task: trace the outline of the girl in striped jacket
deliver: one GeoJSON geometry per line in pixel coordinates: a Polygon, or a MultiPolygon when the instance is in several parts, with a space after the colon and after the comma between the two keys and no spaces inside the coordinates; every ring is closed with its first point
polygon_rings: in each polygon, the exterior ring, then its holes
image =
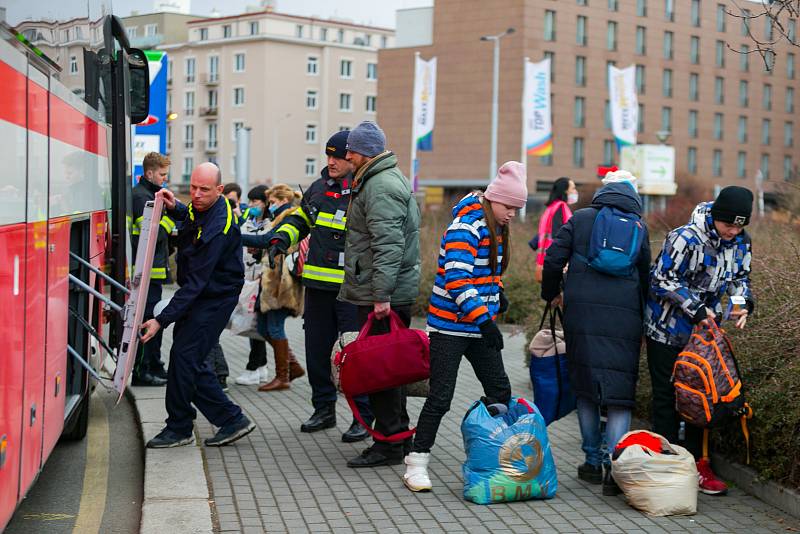
{"type": "Polygon", "coordinates": [[[502,359],[503,337],[495,322],[496,314],[504,312],[508,304],[503,294],[501,277],[508,265],[510,257],[509,224],[517,209],[523,207],[527,199],[525,167],[520,163],[511,161],[503,165],[485,193],[473,192],[464,197],[453,209],[454,219],[445,232],[441,242],[437,272],[429,306],[428,321],[431,361],[430,391],[420,415],[412,451],[405,459],[406,469],[403,479],[406,486],[413,491],[428,491],[432,487],[427,470],[431,450],[442,418],[449,410],[453,396],[461,357],[466,356],[482,385],[489,403],[508,403],[511,396],[510,382],[505,372],[502,359]]]}

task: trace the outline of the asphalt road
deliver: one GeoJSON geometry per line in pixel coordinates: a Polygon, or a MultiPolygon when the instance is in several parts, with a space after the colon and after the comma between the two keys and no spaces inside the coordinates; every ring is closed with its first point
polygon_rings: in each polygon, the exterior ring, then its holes
{"type": "Polygon", "coordinates": [[[39,477],[9,523],[5,534],[92,534],[97,533],[134,534],[139,532],[143,490],[143,450],[139,427],[130,401],[126,397],[115,407],[116,395],[98,387],[91,398],[89,428],[87,437],[80,441],[59,441],[39,477]]]}

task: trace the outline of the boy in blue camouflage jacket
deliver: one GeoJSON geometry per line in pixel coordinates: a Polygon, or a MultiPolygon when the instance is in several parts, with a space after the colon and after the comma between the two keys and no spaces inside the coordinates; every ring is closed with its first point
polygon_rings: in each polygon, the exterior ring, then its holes
{"type": "MultiPolygon", "coordinates": [[[[749,314],[753,312],[754,302],[750,287],[751,241],[744,228],[749,222],[753,200],[753,193],[744,187],[732,186],[723,189],[715,201],[700,203],[693,212],[689,223],[670,232],[651,272],[649,296],[645,313],[648,363],[652,384],[652,414],[654,430],[673,443],[678,442],[679,418],[675,408],[675,395],[671,377],[675,360],[688,341],[695,325],[714,320],[722,313],[721,300],[724,294],[743,296],[746,301],[746,308],[731,313],[737,328],[744,328],[749,314]]],[[[685,446],[697,459],[700,491],[718,496],[727,492],[727,485],[716,477],[702,451],[703,430],[686,423],[685,446]]]]}

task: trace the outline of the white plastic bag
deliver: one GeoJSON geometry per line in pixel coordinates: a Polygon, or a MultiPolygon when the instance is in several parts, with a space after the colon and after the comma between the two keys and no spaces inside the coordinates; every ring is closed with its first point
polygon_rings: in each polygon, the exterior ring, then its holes
{"type": "MultiPolygon", "coordinates": [[[[670,443],[658,434],[650,433],[662,441],[662,450],[670,450],[676,454],[668,454],[655,452],[638,445],[627,446],[617,459],[612,461],[612,473],[615,480],[624,493],[630,505],[651,516],[690,515],[697,513],[698,475],[693,455],[684,448],[670,443]]],[[[628,437],[629,432],[620,441],[628,437]]]]}
{"type": "Polygon", "coordinates": [[[257,321],[255,309],[260,282],[260,280],[245,280],[240,294],[238,303],[232,313],[228,324],[228,328],[233,334],[257,339],[262,339],[257,330],[257,321]]]}

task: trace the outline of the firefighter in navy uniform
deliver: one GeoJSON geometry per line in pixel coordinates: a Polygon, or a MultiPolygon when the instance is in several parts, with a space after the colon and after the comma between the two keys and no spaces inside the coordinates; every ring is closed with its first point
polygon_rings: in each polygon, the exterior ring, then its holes
{"type": "MultiPolygon", "coordinates": [[[[301,432],[311,432],[334,427],[336,423],[335,407],[337,392],[332,380],[330,360],[332,347],[341,332],[359,331],[357,308],[353,305],[336,299],[344,276],[345,216],[348,206],[352,181],[352,165],[345,159],[348,131],[341,131],[331,136],[326,145],[327,167],[305,193],[300,207],[295,214],[289,216],[268,236],[243,236],[243,245],[270,249],[271,262],[277,254],[285,254],[287,250],[310,234],[310,239],[307,258],[303,267],[302,280],[305,287],[304,319],[306,366],[312,390],[313,415],[301,426],[301,432]]],[[[342,436],[343,442],[358,442],[369,436],[365,429],[354,418],[350,427],[342,436]]],[[[370,424],[373,419],[367,396],[356,397],[356,403],[364,420],[370,424]]]]}
{"type": "Polygon", "coordinates": [[[207,161],[195,168],[190,179],[191,203],[187,206],[176,201],[174,195],[166,189],[159,192],[171,217],[177,221],[183,221],[178,237],[177,280],[180,287],[162,312],[142,325],[141,341],[146,342],[164,327],[175,322],[170,359],[166,397],[167,420],[165,428],[147,443],[147,448],[164,448],[190,444],[193,440],[193,421],[196,415],[193,403],[209,421],[219,429],[215,436],[204,441],[207,446],[222,446],[251,433],[255,426],[225,394],[206,356],[218,339],[237,303],[244,280],[244,268],[241,251],[241,234],[232,209],[222,193],[221,173],[216,165],[207,161]]]}
{"type": "MultiPolygon", "coordinates": [[[[143,174],[132,192],[132,248],[134,265],[141,228],[143,213],[146,202],[154,200],[156,192],[160,190],[167,181],[171,159],[157,152],[149,152],[143,160],[143,174]]],[[[175,227],[175,223],[165,214],[161,219],[153,261],[144,316],[145,321],[153,318],[153,309],[162,296],[162,284],[171,282],[169,267],[169,239],[175,227]]],[[[132,384],[136,386],[164,386],[168,380],[161,357],[162,332],[158,332],[149,343],[139,345],[134,366],[132,384]]]]}

